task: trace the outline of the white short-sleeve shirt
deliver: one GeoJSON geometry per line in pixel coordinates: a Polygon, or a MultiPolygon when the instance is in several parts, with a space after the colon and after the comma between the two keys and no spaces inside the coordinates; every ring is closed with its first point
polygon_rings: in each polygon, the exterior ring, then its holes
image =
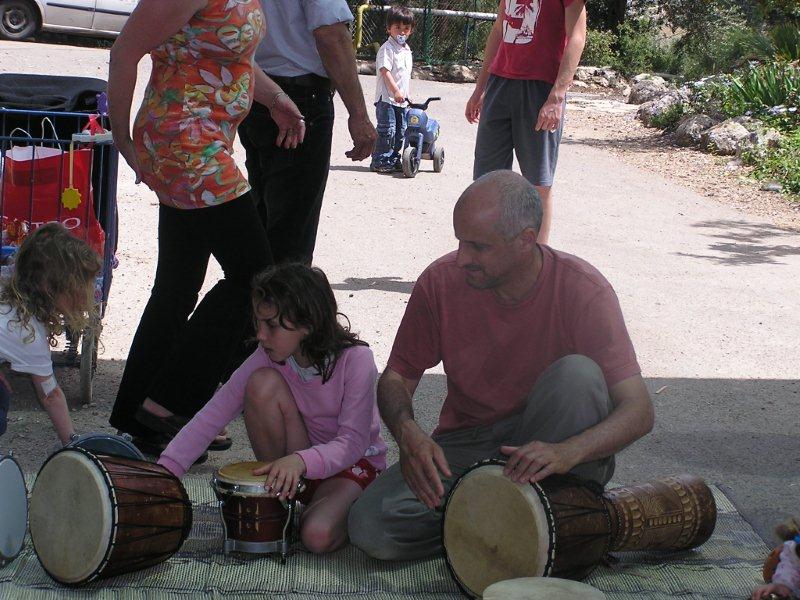
{"type": "Polygon", "coordinates": [[[412,52],[408,44],[401,45],[394,38],[391,37],[381,46],[376,56],[376,85],[375,102],[382,101],[400,107],[404,104],[396,102],[381,73],[381,68],[386,68],[391,74],[404,96],[408,98],[410,91],[410,82],[413,64],[413,57],[412,52]]]}
{"type": "Polygon", "coordinates": [[[52,359],[46,331],[41,322],[33,317],[29,320],[28,328],[22,327],[18,320],[16,309],[5,304],[0,304],[0,362],[8,362],[13,371],[46,377],[53,374],[52,359]],[[25,341],[33,329],[33,340],[25,341]]]}

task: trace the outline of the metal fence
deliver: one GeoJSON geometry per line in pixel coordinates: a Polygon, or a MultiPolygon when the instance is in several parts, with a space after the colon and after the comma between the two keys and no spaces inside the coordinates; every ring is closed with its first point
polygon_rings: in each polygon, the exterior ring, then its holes
{"type": "MultiPolygon", "coordinates": [[[[408,41],[414,53],[415,63],[436,64],[467,61],[481,58],[486,41],[494,21],[498,4],[496,0],[411,0],[403,3],[411,9],[415,17],[415,29],[408,41]]],[[[359,58],[373,58],[387,38],[385,23],[388,2],[349,2],[355,16],[354,41],[359,58]]]]}

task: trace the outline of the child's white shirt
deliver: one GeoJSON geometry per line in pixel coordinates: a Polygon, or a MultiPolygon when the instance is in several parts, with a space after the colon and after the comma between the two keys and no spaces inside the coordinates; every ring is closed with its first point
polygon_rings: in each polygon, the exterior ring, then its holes
{"type": "Polygon", "coordinates": [[[384,101],[396,106],[404,105],[395,101],[393,93],[389,89],[380,69],[387,68],[406,99],[410,93],[410,82],[413,64],[413,55],[408,43],[401,45],[391,35],[380,48],[376,56],[376,85],[375,102],[384,101]]]}
{"type": "Polygon", "coordinates": [[[30,318],[27,329],[19,323],[16,309],[6,304],[0,304],[0,362],[8,362],[13,371],[46,377],[53,374],[52,358],[45,328],[41,322],[34,317],[30,318]],[[33,329],[33,340],[25,341],[33,329]]]}
{"type": "Polygon", "coordinates": [[[780,556],[780,560],[777,566],[772,579],[772,584],[780,584],[789,588],[794,596],[800,595],[800,558],[797,554],[795,541],[791,540],[784,543],[780,556]]]}

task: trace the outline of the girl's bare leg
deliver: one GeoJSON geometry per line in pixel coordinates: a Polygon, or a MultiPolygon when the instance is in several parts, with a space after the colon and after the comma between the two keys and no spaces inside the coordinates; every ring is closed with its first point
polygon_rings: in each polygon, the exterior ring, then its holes
{"type": "Polygon", "coordinates": [[[253,372],[248,381],[245,392],[244,416],[247,433],[257,460],[264,461],[273,461],[299,450],[305,449],[310,446],[306,429],[291,392],[283,377],[273,368],[262,368],[253,372]]]}
{"type": "Polygon", "coordinates": [[[346,543],[348,538],[347,531],[348,514],[352,505],[361,494],[363,490],[358,484],[349,479],[338,477],[326,480],[320,484],[313,497],[312,501],[303,512],[301,518],[301,539],[305,547],[310,551],[316,553],[324,553],[338,549],[346,543]]]}

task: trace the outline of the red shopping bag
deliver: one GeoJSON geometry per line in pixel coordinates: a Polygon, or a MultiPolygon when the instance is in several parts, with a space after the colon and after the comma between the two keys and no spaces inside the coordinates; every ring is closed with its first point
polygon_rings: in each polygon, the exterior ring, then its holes
{"type": "Polygon", "coordinates": [[[92,152],[89,148],[73,150],[40,146],[13,146],[4,156],[0,186],[0,212],[7,222],[25,222],[31,231],[48,222],[61,222],[74,236],[84,240],[102,257],[104,248],[105,234],[95,215],[91,182],[92,152]],[[67,188],[76,188],[81,198],[76,207],[73,202],[62,202],[62,195],[67,188]]]}

